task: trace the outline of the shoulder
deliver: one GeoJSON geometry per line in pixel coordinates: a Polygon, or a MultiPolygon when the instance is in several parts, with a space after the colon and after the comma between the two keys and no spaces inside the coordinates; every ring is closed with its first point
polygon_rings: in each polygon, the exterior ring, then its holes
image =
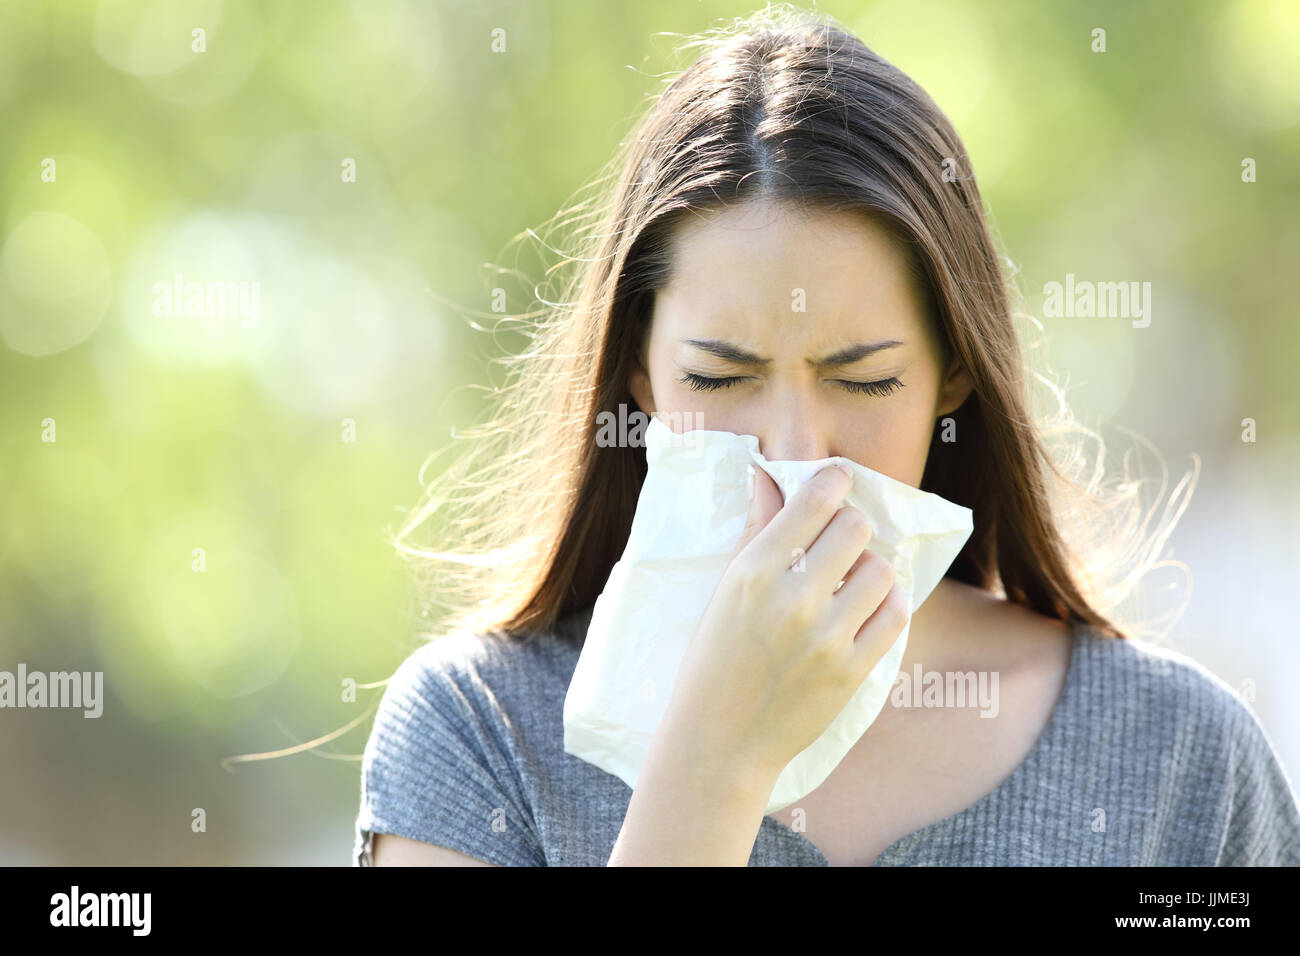
{"type": "Polygon", "coordinates": [[[1196,764],[1195,769],[1211,778],[1244,781],[1262,768],[1273,767],[1282,774],[1272,742],[1255,712],[1236,690],[1194,658],[1168,647],[1137,640],[1111,638],[1091,628],[1082,628],[1075,649],[1082,657],[1079,678],[1082,691],[1099,705],[1095,709],[1109,710],[1127,726],[1142,729],[1176,747],[1174,754],[1196,764]]]}
{"type": "Polygon", "coordinates": [[[1081,627],[1076,643],[1079,710],[1090,716],[1085,725],[1120,744],[1123,763],[1145,779],[1162,800],[1186,806],[1185,818],[1212,821],[1210,836],[1218,841],[1216,865],[1300,865],[1300,809],[1290,780],[1262,723],[1246,701],[1222,679],[1191,657],[1167,647],[1133,639],[1118,639],[1081,627]]]}
{"type": "Polygon", "coordinates": [[[394,675],[394,679],[416,684],[451,681],[466,688],[487,683],[500,692],[535,690],[548,682],[561,681],[567,686],[580,652],[590,609],[563,617],[553,628],[519,636],[511,636],[499,631],[453,631],[429,640],[409,653],[394,675]]]}
{"type": "Polygon", "coordinates": [[[380,701],[361,763],[361,806],[357,821],[356,859],[364,862],[373,833],[395,834],[501,865],[545,865],[546,851],[536,810],[540,797],[537,762],[547,755],[545,742],[555,736],[553,727],[573,665],[579,650],[559,633],[536,634],[524,641],[496,633],[451,632],[428,642],[408,654],[388,681],[380,701]]]}
{"type": "Polygon", "coordinates": [[[1041,675],[1045,684],[1070,682],[1083,711],[1098,717],[1108,716],[1121,721],[1131,730],[1159,725],[1185,736],[1216,739],[1222,743],[1251,736],[1258,722],[1243,700],[1225,682],[1194,659],[1175,650],[1131,638],[1116,638],[1084,623],[1050,619],[976,589],[964,587],[958,595],[971,626],[981,635],[981,653],[1008,672],[1041,675]]]}
{"type": "Polygon", "coordinates": [[[1084,691],[1103,706],[1109,705],[1146,724],[1158,724],[1174,730],[1180,739],[1199,741],[1205,748],[1221,751],[1244,744],[1257,744],[1262,730],[1255,715],[1240,696],[1219,677],[1195,659],[1173,649],[1132,638],[1114,638],[1090,627],[1079,625],[1074,651],[1081,656],[1079,676],[1084,691]]]}
{"type": "Polygon", "coordinates": [[[388,681],[385,698],[411,705],[448,707],[476,712],[481,716],[509,709],[526,713],[542,702],[553,700],[556,693],[563,695],[571,678],[581,647],[566,623],[550,631],[531,634],[525,638],[509,636],[499,632],[454,631],[430,640],[409,653],[388,681]]]}
{"type": "Polygon", "coordinates": [[[1146,809],[1155,828],[1195,856],[1222,865],[1300,863],[1300,809],[1291,783],[1259,718],[1240,695],[1199,661],[1170,647],[1132,638],[1116,638],[1083,623],[1066,626],[990,596],[961,594],[973,625],[996,646],[987,655],[1045,695],[1062,686],[1060,701],[1052,716],[1049,744],[1056,767],[1074,767],[1092,790],[1111,788],[1114,804],[1146,809]],[[1197,832],[1172,836],[1190,827],[1197,832]]]}
{"type": "Polygon", "coordinates": [[[1182,765],[1196,764],[1218,775],[1229,766],[1228,761],[1248,752],[1258,756],[1260,744],[1268,744],[1258,720],[1243,699],[1219,677],[1195,659],[1172,648],[1133,638],[1115,638],[1081,622],[1074,627],[1071,673],[1077,714],[1091,727],[1111,726],[1123,735],[1125,745],[1138,755],[1151,748],[1166,748],[1182,765]]]}

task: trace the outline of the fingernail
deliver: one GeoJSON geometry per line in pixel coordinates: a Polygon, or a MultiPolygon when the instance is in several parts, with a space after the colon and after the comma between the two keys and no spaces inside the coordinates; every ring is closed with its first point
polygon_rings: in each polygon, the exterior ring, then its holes
{"type": "Polygon", "coordinates": [[[847,466],[840,464],[833,466],[841,470],[852,482],[853,478],[853,474],[847,466]]]}

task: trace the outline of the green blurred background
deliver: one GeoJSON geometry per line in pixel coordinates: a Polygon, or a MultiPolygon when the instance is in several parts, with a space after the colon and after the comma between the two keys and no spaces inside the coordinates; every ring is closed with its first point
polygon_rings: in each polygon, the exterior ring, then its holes
{"type": "MultiPolygon", "coordinates": [[[[504,252],[515,234],[542,226],[602,167],[673,59],[674,39],[751,12],[748,3],[660,2],[46,2],[2,1],[0,25],[0,670],[103,670],[106,701],[97,721],[70,710],[0,711],[0,864],[347,864],[368,720],[313,752],[221,768],[222,757],[288,748],[365,717],[381,689],[342,699],[341,681],[379,682],[413,649],[416,617],[405,572],[384,537],[418,498],[420,464],[483,411],[483,387],[500,379],[490,360],[518,343],[472,330],[469,319],[492,320],[492,288],[507,288],[509,312],[524,311],[550,257],[534,242],[504,252]],[[156,316],[154,286],[185,279],[259,283],[258,320],[156,316]],[[192,809],[206,810],[207,832],[191,832],[192,809]],[[492,52],[493,29],[505,30],[506,51],[492,52]],[[205,52],[193,52],[193,28],[204,29],[205,52]],[[484,263],[522,271],[498,277],[484,263]]],[[[1300,706],[1289,685],[1300,671],[1293,597],[1300,565],[1296,470],[1300,453],[1296,298],[1286,292],[1300,249],[1300,4],[1289,2],[890,2],[819,4],[920,82],[956,122],[1031,311],[1041,315],[1044,283],[1066,278],[1152,282],[1152,325],[1139,330],[1123,319],[1044,319],[1050,358],[1082,420],[1111,434],[1128,427],[1156,443],[1175,479],[1201,456],[1201,483],[1171,545],[1194,574],[1187,613],[1167,641],[1248,695],[1294,782],[1300,770],[1300,706]],[[1257,442],[1240,440],[1245,417],[1257,421],[1257,442]],[[1241,181],[1245,157],[1257,161],[1257,182],[1241,181]],[[1106,52],[1092,52],[1095,27],[1106,29],[1106,52]]]]}

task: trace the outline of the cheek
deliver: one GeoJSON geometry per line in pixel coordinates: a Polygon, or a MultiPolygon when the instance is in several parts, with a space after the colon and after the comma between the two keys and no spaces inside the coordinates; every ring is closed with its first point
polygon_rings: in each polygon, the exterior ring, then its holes
{"type": "Polygon", "coordinates": [[[696,390],[671,378],[656,384],[657,410],[672,422],[682,422],[681,429],[673,423],[674,430],[688,430],[699,429],[725,431],[741,434],[754,433],[761,420],[761,409],[752,403],[738,402],[729,396],[727,388],[711,391],[696,390]]]}
{"type": "Polygon", "coordinates": [[[862,400],[860,409],[843,411],[837,422],[833,444],[840,449],[839,453],[875,471],[915,487],[920,485],[933,431],[932,407],[900,394],[877,400],[862,400]]]}
{"type": "Polygon", "coordinates": [[[772,419],[769,396],[756,398],[752,396],[738,397],[733,389],[697,390],[669,375],[662,374],[654,378],[654,390],[657,412],[668,419],[669,426],[678,431],[699,429],[744,434],[762,435],[772,419]]]}

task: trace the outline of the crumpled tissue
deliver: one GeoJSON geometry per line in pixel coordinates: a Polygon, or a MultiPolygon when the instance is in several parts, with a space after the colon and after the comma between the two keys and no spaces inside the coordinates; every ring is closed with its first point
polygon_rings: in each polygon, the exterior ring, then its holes
{"type": "MultiPolygon", "coordinates": [[[[809,461],[768,461],[759,453],[757,436],[699,429],[676,433],[658,417],[651,417],[645,432],[647,471],[624,554],[614,567],[596,604],[563,707],[564,750],[620,778],[632,789],[669,702],[679,664],[745,526],[751,491],[750,465],[763,469],[776,483],[786,501],[810,477],[831,464],[845,464],[853,473],[853,486],[843,502],[865,512],[873,529],[868,548],[888,559],[914,613],[939,582],[972,532],[972,511],[840,457],[809,461]]],[[[820,786],[880,713],[900,669],[911,621],[824,733],[789,763],[776,780],[764,815],[791,805],[820,786]]]]}

